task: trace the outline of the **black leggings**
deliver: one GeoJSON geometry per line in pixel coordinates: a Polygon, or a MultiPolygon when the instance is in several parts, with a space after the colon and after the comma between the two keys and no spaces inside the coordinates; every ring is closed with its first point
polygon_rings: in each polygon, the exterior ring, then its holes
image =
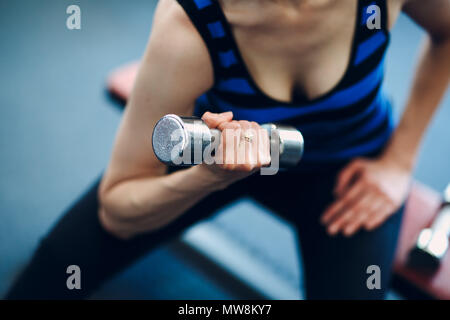
{"type": "Polygon", "coordinates": [[[288,220],[297,228],[303,260],[306,288],[306,298],[311,299],[383,299],[389,283],[393,258],[402,217],[403,208],[380,227],[372,232],[360,231],[350,239],[342,236],[328,237],[323,226],[319,224],[319,218],[324,210],[333,200],[332,191],[339,168],[334,168],[320,173],[310,174],[280,173],[274,176],[264,176],[256,175],[236,183],[224,191],[213,193],[196,205],[175,221],[160,230],[139,236],[129,241],[119,240],[103,230],[98,220],[97,181],[59,221],[41,242],[30,263],[14,284],[7,295],[6,299],[73,299],[86,298],[108,279],[134,262],[155,247],[179,235],[189,226],[205,218],[212,216],[219,208],[244,195],[250,196],[288,220]],[[79,265],[82,272],[82,290],[68,290],[66,286],[67,275],[66,270],[68,265],[79,265]],[[381,290],[368,290],[366,282],[369,276],[366,271],[369,265],[378,265],[381,270],[381,290]]]}

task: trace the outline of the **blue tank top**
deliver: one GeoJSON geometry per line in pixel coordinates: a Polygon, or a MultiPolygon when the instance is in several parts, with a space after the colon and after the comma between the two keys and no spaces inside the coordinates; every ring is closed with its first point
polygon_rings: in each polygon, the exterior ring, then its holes
{"type": "Polygon", "coordinates": [[[184,9],[203,39],[210,53],[214,71],[214,84],[211,90],[199,99],[195,114],[200,115],[206,111],[217,112],[233,111],[235,119],[254,121],[261,123],[273,122],[293,125],[302,132],[305,142],[304,156],[297,170],[325,167],[345,162],[353,158],[363,156],[372,156],[379,153],[387,143],[394,129],[390,102],[382,87],[384,74],[384,60],[390,37],[387,25],[387,5],[385,0],[359,0],[356,26],[354,32],[350,61],[344,75],[336,86],[326,94],[311,100],[297,96],[289,103],[278,101],[270,97],[261,90],[252,78],[241,55],[229,24],[217,0],[177,0],[184,9]],[[367,20],[373,15],[367,8],[372,5],[377,5],[380,9],[381,29],[368,29],[367,20]]]}

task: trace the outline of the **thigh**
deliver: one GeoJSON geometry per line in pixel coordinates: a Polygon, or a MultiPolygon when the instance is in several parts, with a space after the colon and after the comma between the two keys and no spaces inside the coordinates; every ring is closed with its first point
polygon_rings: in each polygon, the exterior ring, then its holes
{"type": "Polygon", "coordinates": [[[393,260],[397,244],[397,240],[402,219],[403,207],[386,221],[383,225],[371,232],[362,230],[350,238],[339,235],[332,237],[327,234],[324,226],[319,223],[319,218],[327,206],[334,200],[332,194],[336,173],[323,176],[318,176],[316,180],[310,183],[304,214],[298,215],[296,220],[303,260],[306,295],[308,299],[383,299],[389,286],[393,260]],[[380,289],[369,289],[367,282],[373,271],[368,272],[368,266],[378,266],[380,271],[380,289]]]}
{"type": "Polygon", "coordinates": [[[202,219],[209,217],[219,208],[242,195],[245,189],[245,181],[236,184],[224,191],[211,194],[169,225],[156,231],[125,241],[117,239],[105,231],[99,223],[97,214],[99,207],[97,195],[100,180],[97,180],[91,187],[61,218],[41,242],[31,261],[12,287],[6,297],[10,299],[58,299],[85,298],[107,280],[153,248],[179,235],[188,227],[202,219]],[[69,265],[78,265],[82,273],[82,281],[81,290],[68,290],[66,286],[67,275],[66,270],[69,265]]]}

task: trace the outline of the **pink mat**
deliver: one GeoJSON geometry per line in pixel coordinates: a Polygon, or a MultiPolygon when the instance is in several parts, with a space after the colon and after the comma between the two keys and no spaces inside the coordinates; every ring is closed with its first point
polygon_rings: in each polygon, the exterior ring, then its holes
{"type": "Polygon", "coordinates": [[[131,62],[131,63],[112,71],[108,77],[107,82],[108,90],[114,95],[120,99],[126,101],[130,95],[133,88],[134,82],[137,75],[138,70],[139,66],[139,62],[131,62]]]}
{"type": "MultiPolygon", "coordinates": [[[[415,183],[413,187],[409,198],[407,204],[394,265],[395,273],[412,283],[430,295],[439,299],[450,299],[450,254],[446,255],[442,264],[439,270],[431,276],[426,276],[408,268],[406,264],[409,251],[413,247],[420,232],[424,228],[430,226],[434,218],[441,203],[441,197],[437,192],[419,183],[415,183]]],[[[139,66],[139,62],[133,62],[113,71],[108,78],[108,88],[112,94],[125,101],[130,96],[139,66]]]]}

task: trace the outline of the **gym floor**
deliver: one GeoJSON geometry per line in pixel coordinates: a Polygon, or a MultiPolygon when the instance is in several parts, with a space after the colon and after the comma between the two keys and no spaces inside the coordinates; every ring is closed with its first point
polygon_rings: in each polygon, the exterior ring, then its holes
{"type": "MultiPolygon", "coordinates": [[[[157,0],[135,0],[131,2],[122,0],[47,0],[43,1],[23,0],[4,0],[0,3],[2,51],[0,62],[0,95],[1,99],[0,126],[0,298],[4,294],[14,278],[27,262],[40,239],[77,196],[100,174],[107,163],[115,132],[121,116],[119,105],[108,96],[105,89],[105,79],[111,70],[122,64],[139,58],[145,47],[157,0]],[[66,27],[66,8],[72,4],[80,5],[82,12],[82,29],[70,31],[66,27]]],[[[175,250],[166,246],[156,250],[112,281],[96,294],[95,298],[190,299],[230,299],[257,296],[237,286],[224,285],[217,273],[212,272],[191,255],[175,254],[175,250]]],[[[388,62],[386,87],[394,98],[396,115],[401,113],[410,85],[417,48],[423,33],[406,17],[402,16],[395,27],[388,62]]],[[[447,95],[425,139],[415,176],[419,180],[439,190],[443,189],[450,180],[450,145],[449,141],[450,99],[447,95]]]]}

